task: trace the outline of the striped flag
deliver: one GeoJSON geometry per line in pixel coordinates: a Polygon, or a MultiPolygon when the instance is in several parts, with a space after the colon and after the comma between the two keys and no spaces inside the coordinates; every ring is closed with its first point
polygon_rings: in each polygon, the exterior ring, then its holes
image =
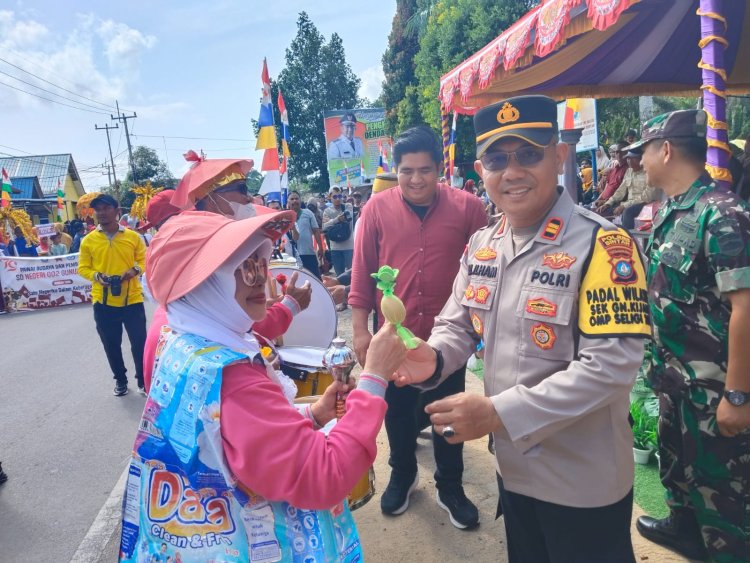
{"type": "Polygon", "coordinates": [[[458,113],[454,111],[452,125],[450,133],[449,143],[448,150],[449,155],[448,164],[448,173],[446,177],[449,183],[452,177],[455,163],[455,149],[456,139],[457,117],[458,113]]]}
{"type": "Polygon", "coordinates": [[[10,207],[11,203],[11,194],[13,190],[12,184],[8,174],[4,168],[2,168],[2,199],[0,203],[0,207],[10,207]]]}
{"type": "Polygon", "coordinates": [[[285,158],[289,158],[291,155],[289,147],[290,138],[288,114],[281,91],[279,90],[277,101],[281,119],[281,135],[282,153],[285,158]]]}
{"type": "Polygon", "coordinates": [[[271,86],[266,59],[264,58],[262,74],[262,91],[263,95],[261,103],[260,113],[258,122],[259,128],[258,137],[256,143],[256,150],[274,148],[276,148],[276,137],[274,123],[273,110],[271,96],[271,86]]]}
{"type": "Polygon", "coordinates": [[[390,171],[387,156],[387,150],[379,140],[378,144],[379,158],[377,172],[379,174],[390,171]]]}
{"type": "Polygon", "coordinates": [[[58,179],[57,186],[57,218],[58,222],[62,221],[62,211],[64,204],[64,192],[61,185],[60,179],[58,179]]]}

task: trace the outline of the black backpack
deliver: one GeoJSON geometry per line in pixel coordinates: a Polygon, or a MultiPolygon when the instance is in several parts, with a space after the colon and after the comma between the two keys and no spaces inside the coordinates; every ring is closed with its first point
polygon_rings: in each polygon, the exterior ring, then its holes
{"type": "Polygon", "coordinates": [[[346,221],[344,222],[338,222],[334,225],[329,227],[324,231],[329,240],[336,242],[343,242],[349,239],[352,231],[350,221],[346,221]]]}

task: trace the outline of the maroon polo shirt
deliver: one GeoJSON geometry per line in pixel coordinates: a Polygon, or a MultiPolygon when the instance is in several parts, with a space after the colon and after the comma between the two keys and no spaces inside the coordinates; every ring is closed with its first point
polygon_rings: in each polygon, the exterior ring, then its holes
{"type": "Polygon", "coordinates": [[[617,190],[622,182],[628,167],[627,163],[622,164],[616,163],[612,169],[608,172],[605,186],[599,198],[598,199],[602,201],[607,201],[617,190]]]}
{"type": "Polygon", "coordinates": [[[354,307],[369,310],[379,306],[382,293],[376,290],[376,281],[370,276],[385,264],[400,270],[395,292],[404,302],[407,314],[404,324],[417,336],[425,340],[429,337],[434,321],[451,294],[453,282],[458,272],[462,255],[470,238],[478,229],[487,225],[487,216],[480,198],[459,189],[453,189],[444,184],[438,184],[436,195],[423,221],[404,199],[402,189],[398,186],[374,195],[364,207],[358,223],[348,304],[354,307]]]}

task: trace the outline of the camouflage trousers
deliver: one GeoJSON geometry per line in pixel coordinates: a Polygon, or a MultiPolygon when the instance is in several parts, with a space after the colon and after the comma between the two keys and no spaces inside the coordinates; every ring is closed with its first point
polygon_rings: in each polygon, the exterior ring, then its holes
{"type": "Polygon", "coordinates": [[[716,412],[721,396],[721,390],[702,386],[692,387],[680,395],[660,394],[659,443],[661,480],[666,489],[666,502],[671,509],[687,509],[693,512],[701,529],[703,540],[712,560],[718,563],[750,562],[750,432],[730,438],[721,437],[716,422],[716,412]]]}

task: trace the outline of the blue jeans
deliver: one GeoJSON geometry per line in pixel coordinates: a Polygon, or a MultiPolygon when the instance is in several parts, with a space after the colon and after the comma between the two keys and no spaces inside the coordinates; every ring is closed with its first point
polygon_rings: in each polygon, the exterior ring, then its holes
{"type": "Polygon", "coordinates": [[[299,256],[304,268],[311,272],[316,278],[321,279],[321,275],[319,269],[317,256],[314,254],[309,255],[305,254],[300,254],[299,256]]]}
{"type": "Polygon", "coordinates": [[[348,269],[352,267],[353,254],[353,250],[331,250],[331,259],[336,275],[340,275],[348,269]]]}

